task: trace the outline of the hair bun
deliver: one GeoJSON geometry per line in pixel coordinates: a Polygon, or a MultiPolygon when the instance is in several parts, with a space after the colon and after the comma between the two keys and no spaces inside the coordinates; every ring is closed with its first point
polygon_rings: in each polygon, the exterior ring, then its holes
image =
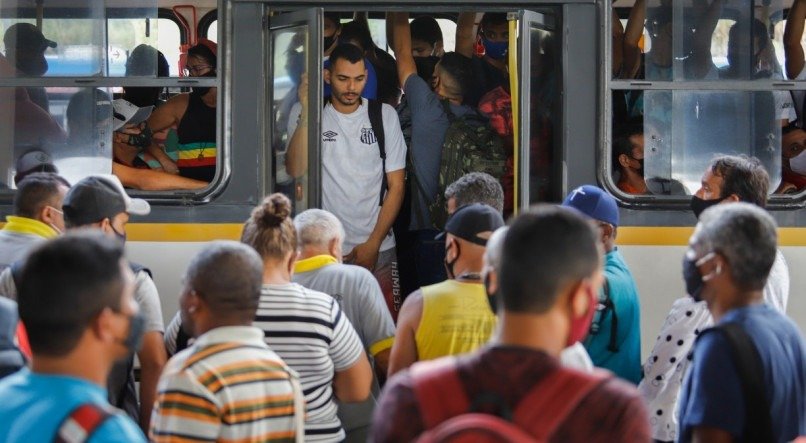
{"type": "Polygon", "coordinates": [[[276,193],[267,197],[263,200],[262,204],[255,208],[252,215],[253,220],[260,226],[264,228],[271,228],[278,227],[291,215],[291,202],[284,194],[276,193]]]}

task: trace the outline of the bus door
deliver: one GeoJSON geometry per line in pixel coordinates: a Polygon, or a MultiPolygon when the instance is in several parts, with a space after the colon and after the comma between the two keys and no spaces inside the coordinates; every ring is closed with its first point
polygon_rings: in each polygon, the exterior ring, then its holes
{"type": "Polygon", "coordinates": [[[273,172],[269,175],[273,177],[272,189],[286,194],[293,201],[295,214],[312,207],[321,207],[321,196],[320,125],[322,109],[322,70],[321,66],[323,15],[323,8],[310,8],[291,12],[278,13],[270,10],[267,18],[270,55],[268,60],[270,108],[269,119],[271,155],[273,172]],[[308,140],[305,152],[298,151],[289,155],[289,147],[295,132],[303,131],[308,140]],[[304,83],[302,78],[307,78],[307,112],[301,113],[300,88],[304,83]]]}
{"type": "Polygon", "coordinates": [[[535,11],[523,10],[516,14],[510,14],[510,28],[514,31],[515,25],[512,20],[517,17],[517,35],[510,31],[510,47],[515,47],[512,40],[517,38],[517,51],[510,51],[510,72],[518,72],[511,76],[515,152],[513,160],[515,191],[515,212],[536,202],[561,201],[563,180],[561,130],[562,126],[560,95],[562,74],[559,61],[559,37],[556,33],[557,17],[554,10],[535,11]],[[514,57],[518,63],[513,64],[514,57]]]}

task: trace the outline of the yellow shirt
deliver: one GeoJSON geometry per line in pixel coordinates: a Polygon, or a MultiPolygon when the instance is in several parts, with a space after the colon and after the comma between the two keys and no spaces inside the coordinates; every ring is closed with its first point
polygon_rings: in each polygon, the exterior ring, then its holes
{"type": "Polygon", "coordinates": [[[453,280],[447,280],[443,282],[422,288],[423,302],[423,312],[415,336],[419,360],[428,360],[450,355],[455,355],[470,352],[484,344],[490,339],[496,324],[496,318],[489,305],[483,285],[479,283],[470,283],[453,280]]]}

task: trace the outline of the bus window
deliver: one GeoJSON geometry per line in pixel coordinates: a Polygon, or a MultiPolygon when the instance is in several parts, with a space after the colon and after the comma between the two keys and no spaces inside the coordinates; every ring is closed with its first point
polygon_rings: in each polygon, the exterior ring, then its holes
{"type": "Polygon", "coordinates": [[[783,26],[775,25],[776,32],[771,33],[773,27],[770,20],[770,11],[783,5],[757,5],[748,0],[725,6],[718,0],[696,3],[692,6],[674,5],[661,2],[638,0],[633,7],[638,9],[629,11],[630,19],[621,19],[619,23],[614,23],[613,56],[624,58],[625,66],[612,67],[618,77],[663,81],[696,80],[696,81],[778,79],[783,79],[783,26]],[[632,31],[630,20],[644,22],[644,32],[632,31]],[[631,46],[644,53],[643,62],[638,58],[629,56],[631,46]],[[620,33],[622,41],[614,37],[620,33]]]}
{"type": "Polygon", "coordinates": [[[51,114],[46,112],[32,101],[25,88],[0,88],[0,94],[4,99],[1,112],[12,111],[13,119],[0,128],[0,140],[10,140],[14,149],[5,151],[0,158],[1,183],[4,188],[13,186],[14,165],[17,158],[31,151],[43,152],[68,181],[74,182],[90,174],[107,173],[111,170],[112,146],[112,110],[111,91],[107,89],[63,87],[45,87],[44,92],[50,102],[51,114]]]}
{"type": "Polygon", "coordinates": [[[614,183],[625,194],[690,195],[699,189],[701,175],[712,158],[718,154],[744,154],[758,158],[770,175],[770,192],[776,189],[781,179],[781,102],[789,96],[787,91],[663,90],[631,91],[613,93],[614,100],[619,99],[643,103],[643,116],[633,117],[626,123],[614,122],[611,164],[614,183]]]}
{"type": "Polygon", "coordinates": [[[311,50],[321,51],[321,45],[312,43],[312,39],[321,36],[321,29],[312,29],[311,25],[316,24],[321,10],[311,9],[297,12],[270,16],[271,74],[269,78],[271,92],[271,144],[273,163],[273,180],[272,189],[287,194],[293,203],[297,213],[311,207],[316,207],[319,193],[318,186],[319,167],[318,154],[318,118],[321,102],[320,69],[321,58],[312,56],[311,50]],[[303,110],[300,96],[306,97],[307,110],[303,110]],[[289,154],[289,147],[295,142],[299,148],[289,154]]]}
{"type": "Polygon", "coordinates": [[[214,42],[217,42],[218,31],[217,28],[217,19],[210,24],[207,30],[206,38],[214,42]]]}

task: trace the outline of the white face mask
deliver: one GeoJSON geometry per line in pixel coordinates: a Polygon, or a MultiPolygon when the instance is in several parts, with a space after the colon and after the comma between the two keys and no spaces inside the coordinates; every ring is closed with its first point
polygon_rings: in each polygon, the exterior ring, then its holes
{"type": "Polygon", "coordinates": [[[791,170],[796,173],[802,175],[806,175],[806,151],[803,151],[795,157],[794,157],[789,160],[791,170]]]}

